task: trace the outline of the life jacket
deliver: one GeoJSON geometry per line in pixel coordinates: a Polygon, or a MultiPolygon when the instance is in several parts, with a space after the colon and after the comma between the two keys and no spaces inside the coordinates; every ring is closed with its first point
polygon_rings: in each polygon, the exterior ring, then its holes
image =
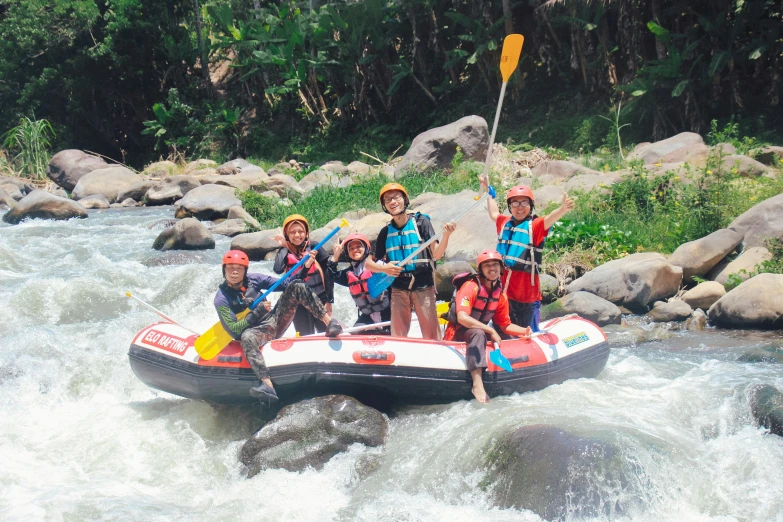
{"type": "MultiPolygon", "coordinates": [[[[422,242],[416,221],[422,216],[429,218],[429,216],[419,213],[413,215],[409,215],[409,219],[401,229],[395,227],[392,220],[387,226],[387,236],[385,244],[387,257],[391,261],[401,262],[416,250],[422,242]]],[[[404,273],[412,273],[420,269],[421,266],[428,266],[432,268],[431,259],[428,257],[427,248],[418,254],[415,258],[402,267],[404,273]]]]}
{"type": "Polygon", "coordinates": [[[384,291],[377,299],[370,296],[367,282],[373,274],[369,270],[364,269],[359,277],[351,270],[347,270],[348,289],[359,311],[364,314],[369,315],[375,312],[381,312],[390,307],[388,292],[384,291]]]}
{"type": "Polygon", "coordinates": [[[453,325],[461,327],[458,321],[456,308],[457,306],[456,300],[459,289],[468,281],[473,281],[477,283],[478,287],[478,292],[474,300],[470,315],[473,318],[487,325],[494,317],[503,289],[500,283],[496,281],[490,293],[480,281],[478,275],[466,272],[455,275],[452,281],[454,291],[450,302],[448,311],[440,316],[453,325]]]}
{"type": "MultiPolygon", "coordinates": [[[[322,272],[317,261],[314,261],[304,277],[304,283],[319,297],[326,289],[322,272]]],[[[297,257],[289,251],[286,258],[287,268],[289,269],[298,263],[302,259],[297,257]]],[[[304,267],[302,267],[296,272],[298,273],[304,267]]]]}
{"type": "Polygon", "coordinates": [[[219,288],[228,302],[229,309],[237,316],[249,308],[249,303],[256,299],[260,295],[260,291],[253,285],[249,285],[247,277],[240,291],[229,286],[227,280],[219,285],[219,288]]]}
{"type": "Polygon", "coordinates": [[[509,219],[503,227],[499,236],[499,241],[496,248],[503,258],[503,266],[513,271],[523,271],[531,274],[531,283],[533,283],[535,274],[542,262],[542,256],[544,241],[537,245],[533,245],[532,219],[528,218],[517,225],[513,225],[513,220],[509,219]]]}

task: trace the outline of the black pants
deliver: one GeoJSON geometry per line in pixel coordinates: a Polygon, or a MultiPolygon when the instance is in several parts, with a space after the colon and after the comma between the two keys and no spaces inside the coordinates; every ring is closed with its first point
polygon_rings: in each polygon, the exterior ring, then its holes
{"type": "Polygon", "coordinates": [[[315,318],[311,312],[303,306],[298,306],[293,318],[294,329],[302,336],[313,334],[317,332],[325,332],[327,327],[319,318],[315,318]]]}
{"type": "Polygon", "coordinates": [[[455,333],[453,340],[459,342],[466,342],[467,349],[466,352],[466,364],[468,372],[481,368],[487,368],[486,343],[492,339],[488,334],[481,329],[477,328],[469,328],[459,327],[455,333]]]}
{"type": "MultiPolygon", "coordinates": [[[[391,333],[390,326],[386,326],[378,329],[368,330],[363,330],[355,333],[358,335],[390,335],[391,333]]],[[[360,312],[359,317],[353,326],[359,326],[373,324],[375,323],[371,316],[360,312]]],[[[381,316],[381,322],[391,321],[391,308],[386,308],[380,312],[381,316]]]]}
{"type": "Polygon", "coordinates": [[[540,309],[540,301],[529,303],[525,303],[514,301],[509,299],[509,315],[512,323],[524,328],[530,326],[533,332],[539,331],[540,309]]]}

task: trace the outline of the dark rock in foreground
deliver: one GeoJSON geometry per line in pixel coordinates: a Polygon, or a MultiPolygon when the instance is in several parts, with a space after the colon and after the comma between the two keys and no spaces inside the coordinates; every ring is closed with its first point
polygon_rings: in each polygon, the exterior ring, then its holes
{"type": "Polygon", "coordinates": [[[249,468],[248,477],[253,476],[265,469],[280,468],[292,471],[301,471],[308,467],[319,469],[335,455],[346,450],[352,443],[360,443],[372,447],[381,445],[385,442],[388,431],[388,421],[384,415],[350,397],[342,395],[330,395],[300,402],[283,408],[274,419],[251,437],[242,447],[240,461],[249,468]]]}
{"type": "Polygon", "coordinates": [[[755,418],[759,425],[770,430],[770,432],[779,436],[783,436],[783,394],[776,388],[770,385],[756,385],[751,389],[750,398],[750,404],[753,417],[755,418]]]}
{"type": "Polygon", "coordinates": [[[34,190],[17,203],[15,207],[3,216],[3,220],[7,223],[16,224],[26,219],[31,218],[61,220],[67,220],[75,217],[80,218],[87,218],[88,215],[85,208],[77,202],[64,198],[56,196],[41,190],[34,190]]]}
{"type": "Polygon", "coordinates": [[[174,250],[206,250],[215,248],[215,241],[208,229],[200,222],[193,218],[185,218],[176,223],[174,226],[164,229],[158,236],[153,244],[154,249],[163,251],[174,250]]]}

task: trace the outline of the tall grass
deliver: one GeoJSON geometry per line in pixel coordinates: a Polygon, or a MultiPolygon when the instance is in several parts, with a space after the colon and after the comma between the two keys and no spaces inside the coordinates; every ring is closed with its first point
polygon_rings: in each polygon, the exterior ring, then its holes
{"type": "Polygon", "coordinates": [[[46,119],[36,120],[26,117],[22,117],[17,126],[7,131],[2,137],[2,146],[8,150],[11,154],[15,154],[9,163],[10,169],[15,169],[20,175],[36,179],[44,179],[46,176],[45,172],[50,158],[49,152],[50,140],[55,137],[55,133],[50,123],[46,119]]]}

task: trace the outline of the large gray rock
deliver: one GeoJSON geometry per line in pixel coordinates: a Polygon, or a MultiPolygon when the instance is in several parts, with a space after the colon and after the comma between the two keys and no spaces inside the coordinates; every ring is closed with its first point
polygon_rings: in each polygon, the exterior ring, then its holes
{"type": "Polygon", "coordinates": [[[199,221],[193,218],[185,218],[178,222],[173,226],[165,229],[158,235],[153,244],[153,248],[160,251],[177,250],[206,250],[215,248],[215,242],[209,230],[199,221]]]}
{"type": "Polygon", "coordinates": [[[192,190],[202,186],[198,179],[192,176],[181,175],[168,177],[151,187],[146,194],[146,202],[148,206],[169,205],[181,199],[192,190]]]}
{"type": "Polygon", "coordinates": [[[783,393],[773,386],[769,385],[755,385],[750,391],[750,401],[751,411],[754,418],[759,425],[770,430],[771,433],[779,436],[783,436],[783,393]]]}
{"type": "Polygon", "coordinates": [[[541,309],[541,320],[548,320],[548,319],[574,313],[601,326],[612,324],[620,324],[622,314],[620,309],[612,303],[591,293],[579,291],[571,293],[541,309]]]}
{"type": "Polygon", "coordinates": [[[240,234],[234,237],[231,243],[231,249],[241,250],[246,253],[251,260],[258,261],[264,260],[267,254],[277,251],[281,247],[273,238],[280,231],[274,229],[257,232],[240,234]]]}
{"type": "Polygon", "coordinates": [[[448,125],[431,129],[417,136],[395,170],[395,177],[401,177],[407,172],[411,171],[426,172],[434,170],[450,168],[452,160],[459,146],[465,159],[481,160],[485,159],[489,142],[487,123],[482,117],[473,115],[462,118],[448,125]]]}
{"type": "Polygon", "coordinates": [[[216,171],[218,166],[216,162],[212,160],[206,159],[200,159],[189,162],[184,168],[182,174],[189,175],[195,174],[202,170],[208,169],[216,171]]]}
{"type": "Polygon", "coordinates": [[[210,228],[210,232],[215,235],[222,235],[230,237],[233,237],[247,232],[247,226],[244,220],[240,219],[226,219],[219,223],[215,224],[210,228]]]}
{"type": "Polygon", "coordinates": [[[146,166],[142,172],[143,176],[155,178],[164,178],[168,176],[175,175],[179,169],[175,163],[171,161],[166,160],[162,161],[159,161],[146,166]]]}
{"type": "Polygon", "coordinates": [[[439,300],[449,301],[453,295],[454,289],[452,282],[454,276],[463,272],[476,273],[473,268],[467,261],[447,261],[438,265],[435,274],[435,282],[437,298],[439,300]]]}
{"type": "Polygon", "coordinates": [[[230,208],[236,206],[241,206],[241,201],[236,197],[234,189],[227,186],[211,185],[203,185],[190,191],[181,199],[175,203],[175,217],[179,218],[190,217],[194,217],[200,220],[213,220],[226,217],[230,208]]]}
{"type": "Polygon", "coordinates": [[[537,178],[547,175],[552,176],[556,182],[563,182],[568,180],[577,175],[584,175],[601,176],[601,173],[574,162],[565,160],[549,160],[538,163],[532,170],[533,175],[537,178]]]}
{"type": "Polygon", "coordinates": [[[248,469],[248,476],[252,477],[262,470],[280,468],[290,471],[302,471],[308,467],[320,469],[335,455],[345,451],[351,444],[358,443],[371,447],[383,445],[388,435],[388,421],[383,414],[345,395],[330,395],[300,402],[283,408],[275,419],[265,425],[248,440],[241,449],[240,460],[248,469]]]}
{"type": "Polygon", "coordinates": [[[562,200],[564,194],[566,193],[562,186],[554,185],[546,185],[537,189],[533,190],[535,201],[535,206],[537,211],[542,211],[548,207],[552,203],[559,204],[562,200]]]}
{"type": "Polygon", "coordinates": [[[647,315],[652,321],[657,322],[682,321],[691,317],[693,310],[689,304],[681,300],[676,299],[668,302],[660,301],[656,302],[647,315]]]}
{"type": "Polygon", "coordinates": [[[634,492],[634,488],[643,488],[637,478],[645,473],[638,461],[615,445],[599,439],[577,435],[551,425],[531,425],[521,427],[510,433],[492,438],[482,452],[485,457],[485,474],[480,486],[490,492],[493,504],[502,509],[511,508],[529,510],[546,520],[613,518],[610,514],[621,515],[632,508],[643,508],[641,491],[634,492]]]}
{"type": "Polygon", "coordinates": [[[548,274],[541,274],[539,275],[542,294],[542,304],[548,304],[556,301],[558,297],[559,283],[556,278],[548,274]]]}
{"type": "Polygon", "coordinates": [[[1,187],[0,188],[0,209],[8,209],[13,208],[16,204],[16,200],[1,187]]]}
{"type": "Polygon", "coordinates": [[[722,160],[722,169],[729,172],[745,177],[756,177],[764,175],[771,176],[774,171],[762,163],[744,155],[735,155],[726,156],[722,160]]]}
{"type": "Polygon", "coordinates": [[[682,281],[682,269],[669,263],[663,255],[658,253],[636,253],[623,258],[611,261],[594,269],[569,284],[567,288],[568,293],[586,291],[599,296],[617,305],[622,305],[635,312],[646,312],[649,304],[672,296],[677,292],[682,281]]]}
{"type": "Polygon", "coordinates": [[[653,164],[658,162],[667,156],[674,157],[672,153],[685,147],[704,145],[703,138],[698,134],[690,132],[683,132],[672,137],[653,143],[645,143],[637,145],[633,152],[628,156],[628,160],[642,159],[645,164],[653,164]]]}
{"type": "Polygon", "coordinates": [[[679,148],[668,153],[659,158],[656,163],[669,164],[681,164],[686,163],[694,167],[705,167],[710,156],[711,149],[703,143],[695,142],[679,148]]]}
{"type": "Polygon", "coordinates": [[[713,281],[706,281],[699,284],[682,295],[681,300],[687,304],[694,309],[700,308],[706,310],[727,293],[723,284],[713,281]]]}
{"type": "Polygon", "coordinates": [[[779,165],[783,160],[783,147],[777,146],[766,146],[755,151],[754,159],[768,166],[772,166],[779,165]]]}
{"type": "Polygon", "coordinates": [[[262,228],[261,224],[252,216],[240,206],[230,207],[227,217],[227,219],[241,219],[250,226],[260,231],[262,228]]]}
{"type": "Polygon", "coordinates": [[[705,312],[700,308],[695,308],[690,317],[685,321],[684,326],[685,330],[701,331],[705,329],[707,325],[707,316],[705,312]]]}
{"type": "Polygon", "coordinates": [[[728,228],[744,234],[744,243],[746,247],[765,246],[765,240],[769,238],[783,238],[783,194],[779,194],[756,205],[735,219],[728,228]]]}
{"type": "Polygon", "coordinates": [[[86,174],[80,178],[73,190],[73,197],[78,200],[91,195],[102,194],[111,203],[118,201],[118,194],[131,186],[144,180],[141,176],[122,166],[110,166],[106,168],[94,170],[86,174]]]}
{"type": "Polygon", "coordinates": [[[0,176],[0,187],[4,187],[9,194],[16,199],[17,201],[37,188],[27,180],[22,178],[12,177],[0,176]],[[19,193],[20,197],[17,198],[15,192],[19,193]]]}
{"type": "Polygon", "coordinates": [[[302,178],[298,183],[299,188],[306,192],[310,192],[315,188],[321,186],[326,186],[338,188],[343,188],[351,185],[354,181],[352,177],[348,175],[340,176],[339,174],[326,170],[320,169],[311,172],[302,178]]]}
{"type": "Polygon", "coordinates": [[[575,191],[590,192],[594,190],[607,194],[610,192],[610,188],[614,182],[614,178],[597,173],[595,174],[581,174],[571,177],[564,185],[565,191],[570,193],[575,191]]]}
{"type": "Polygon", "coordinates": [[[150,189],[158,184],[158,181],[148,180],[143,180],[129,186],[118,193],[117,197],[117,201],[123,201],[129,198],[138,201],[142,201],[150,189]]]}
{"type": "Polygon", "coordinates": [[[747,280],[729,292],[710,307],[708,314],[710,323],[716,326],[731,328],[755,328],[778,329],[783,328],[783,274],[761,274],[747,280]]]}
{"type": "Polygon", "coordinates": [[[260,180],[266,179],[268,178],[267,174],[262,171],[250,171],[250,172],[233,175],[215,175],[205,176],[197,178],[202,185],[212,183],[214,184],[227,186],[244,191],[249,190],[252,184],[260,180]]]}
{"type": "Polygon", "coordinates": [[[760,264],[772,259],[772,254],[765,247],[751,247],[742,252],[737,258],[730,261],[724,259],[708,273],[707,278],[712,280],[724,286],[728,281],[729,276],[735,275],[743,281],[747,280],[760,264]]]}
{"type": "Polygon", "coordinates": [[[259,166],[250,163],[244,159],[238,157],[237,159],[229,161],[221,165],[217,168],[217,172],[221,175],[234,175],[244,173],[252,173],[250,172],[265,174],[264,170],[259,166]]]}
{"type": "Polygon", "coordinates": [[[275,192],[281,197],[286,197],[295,193],[302,194],[305,192],[299,186],[295,178],[289,175],[283,174],[274,174],[265,178],[257,180],[250,185],[251,189],[257,192],[262,192],[270,190],[275,192]]]}
{"type": "Polygon", "coordinates": [[[693,276],[702,276],[706,274],[742,242],[743,234],[729,229],[720,229],[702,238],[680,245],[668,259],[669,263],[682,268],[684,282],[690,282],[693,276]]]}
{"type": "Polygon", "coordinates": [[[3,215],[3,219],[6,223],[15,224],[29,218],[60,220],[65,220],[73,218],[87,218],[88,216],[86,209],[78,203],[69,199],[56,196],[41,190],[34,190],[17,203],[10,211],[3,215]]]}
{"type": "Polygon", "coordinates": [[[67,191],[73,191],[76,185],[81,178],[88,173],[99,169],[103,169],[109,166],[104,160],[96,156],[90,155],[80,150],[68,149],[59,152],[52,157],[47,167],[47,176],[58,185],[67,191]]]}
{"type": "Polygon", "coordinates": [[[14,201],[18,201],[22,199],[25,195],[20,189],[17,185],[9,183],[3,184],[0,177],[0,189],[3,189],[5,193],[9,195],[14,201]]]}
{"type": "Polygon", "coordinates": [[[104,195],[100,194],[96,194],[85,197],[79,200],[79,204],[81,204],[84,208],[89,209],[105,209],[109,208],[110,203],[104,195]]]}

